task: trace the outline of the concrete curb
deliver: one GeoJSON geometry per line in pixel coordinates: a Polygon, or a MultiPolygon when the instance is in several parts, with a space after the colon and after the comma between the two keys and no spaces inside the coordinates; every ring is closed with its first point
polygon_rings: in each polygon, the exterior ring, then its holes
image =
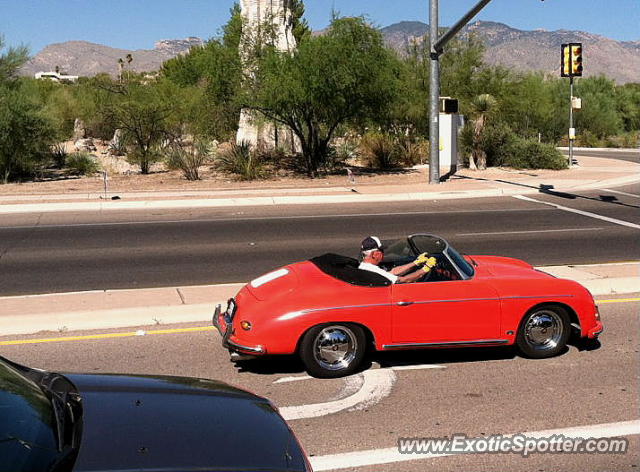
{"type": "MultiPolygon", "coordinates": [[[[637,152],[640,156],[640,148],[601,148],[579,147],[574,147],[573,150],[576,151],[587,151],[596,152],[601,151],[612,152],[616,153],[617,152],[622,152],[626,153],[633,152],[637,152]]],[[[567,151],[569,150],[569,147],[557,147],[558,150],[567,151]]]]}
{"type": "Polygon", "coordinates": [[[70,331],[79,331],[161,325],[196,322],[211,323],[211,318],[216,305],[221,304],[226,305],[226,299],[205,304],[199,304],[172,306],[158,306],[89,311],[78,311],[63,313],[6,316],[0,317],[0,336],[34,334],[40,332],[56,332],[61,334],[70,331]]]}

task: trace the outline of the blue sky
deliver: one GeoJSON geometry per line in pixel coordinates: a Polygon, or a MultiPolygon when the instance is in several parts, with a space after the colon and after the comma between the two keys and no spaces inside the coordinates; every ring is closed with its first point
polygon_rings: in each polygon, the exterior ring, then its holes
{"type": "MultiPolygon", "coordinates": [[[[84,40],[127,49],[151,49],[156,40],[183,38],[188,36],[213,37],[228,19],[233,0],[0,0],[0,31],[9,45],[27,44],[34,54],[48,44],[70,40],[84,40]]],[[[565,29],[586,31],[625,41],[640,40],[640,0],[514,0],[493,0],[477,18],[481,19],[502,22],[519,29],[565,29]]],[[[329,21],[333,7],[343,15],[366,15],[376,24],[384,26],[403,20],[419,20],[428,22],[428,0],[306,0],[307,18],[314,29],[324,28],[329,21]]],[[[475,4],[477,0],[440,0],[440,25],[451,25],[475,4]]]]}

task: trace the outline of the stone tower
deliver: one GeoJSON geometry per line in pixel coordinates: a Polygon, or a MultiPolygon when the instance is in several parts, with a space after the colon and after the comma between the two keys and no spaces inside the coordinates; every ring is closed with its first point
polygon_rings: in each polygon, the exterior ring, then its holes
{"type": "MultiPolygon", "coordinates": [[[[272,23],[274,34],[274,44],[278,50],[285,52],[293,52],[296,47],[296,41],[293,35],[290,4],[291,0],[240,0],[241,12],[243,19],[243,31],[244,43],[251,42],[252,38],[266,24],[272,23]]],[[[285,147],[293,152],[297,151],[296,141],[291,130],[287,130],[265,121],[249,110],[243,110],[241,113],[238,131],[236,140],[238,144],[248,142],[252,147],[263,146],[272,148],[276,146],[285,147]]]]}

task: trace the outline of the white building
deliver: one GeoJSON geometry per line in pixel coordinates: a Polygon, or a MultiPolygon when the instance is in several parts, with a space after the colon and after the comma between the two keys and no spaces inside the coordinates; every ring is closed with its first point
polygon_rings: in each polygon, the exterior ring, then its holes
{"type": "Polygon", "coordinates": [[[54,71],[48,72],[39,72],[35,74],[35,78],[39,80],[44,80],[42,79],[51,80],[57,82],[75,82],[80,78],[77,76],[67,75],[59,73],[54,71]]]}

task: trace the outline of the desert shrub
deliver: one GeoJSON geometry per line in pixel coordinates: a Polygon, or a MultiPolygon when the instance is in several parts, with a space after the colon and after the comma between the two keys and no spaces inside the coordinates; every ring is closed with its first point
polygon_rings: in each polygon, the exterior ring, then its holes
{"type": "Polygon", "coordinates": [[[68,155],[65,144],[54,144],[51,149],[51,157],[53,161],[54,166],[58,168],[62,168],[65,166],[68,155]]]}
{"type": "Polygon", "coordinates": [[[252,149],[249,143],[244,142],[240,144],[233,143],[226,149],[221,151],[218,155],[216,161],[216,167],[226,173],[237,175],[241,180],[253,180],[263,178],[266,171],[263,156],[258,152],[252,149]]]}
{"type": "Polygon", "coordinates": [[[567,159],[552,144],[540,143],[537,140],[527,139],[517,137],[506,147],[505,154],[504,165],[520,169],[550,169],[557,170],[567,168],[567,159]]]}
{"type": "Polygon", "coordinates": [[[509,158],[509,149],[513,142],[519,137],[512,131],[510,127],[503,123],[498,123],[487,126],[484,130],[481,139],[481,145],[487,157],[487,167],[509,165],[505,163],[509,158]]]}
{"type": "Polygon", "coordinates": [[[576,140],[574,142],[574,146],[587,147],[604,147],[604,143],[602,139],[598,138],[594,133],[588,130],[585,130],[576,136],[576,140]]]}
{"type": "Polygon", "coordinates": [[[89,175],[94,174],[99,171],[99,166],[92,156],[92,155],[86,152],[77,152],[69,154],[66,160],[66,166],[70,174],[75,175],[89,175]]]}
{"type": "Polygon", "coordinates": [[[373,132],[365,135],[360,142],[359,150],[360,158],[365,166],[380,169],[389,169],[399,167],[399,161],[396,143],[391,135],[383,133],[373,132]]]}
{"type": "Polygon", "coordinates": [[[167,148],[165,161],[168,168],[174,170],[180,170],[186,179],[190,181],[200,180],[199,169],[211,161],[211,146],[204,141],[200,140],[191,145],[187,146],[179,142],[174,143],[167,148]]]}
{"type": "Polygon", "coordinates": [[[637,148],[639,144],[640,133],[636,132],[629,132],[620,135],[607,137],[604,141],[605,147],[614,148],[637,148]]]}
{"type": "Polygon", "coordinates": [[[407,137],[402,137],[397,140],[396,148],[397,158],[402,165],[408,166],[412,166],[420,164],[424,164],[429,162],[429,141],[419,138],[414,139],[407,137]]]}

